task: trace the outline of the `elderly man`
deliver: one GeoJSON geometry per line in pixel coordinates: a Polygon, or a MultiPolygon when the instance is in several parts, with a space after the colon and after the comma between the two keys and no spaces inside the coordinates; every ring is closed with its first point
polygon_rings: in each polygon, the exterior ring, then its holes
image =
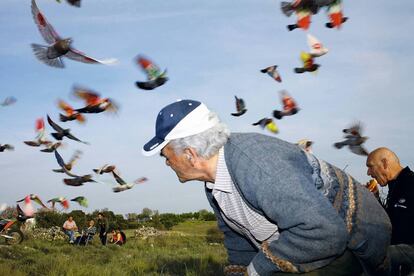
{"type": "Polygon", "coordinates": [[[392,229],[391,245],[387,251],[391,260],[392,271],[392,275],[398,275],[400,265],[404,275],[409,271],[414,272],[414,179],[414,173],[408,166],[404,168],[401,165],[399,159],[396,154],[387,148],[381,147],[371,152],[368,157],[366,164],[368,168],[367,174],[376,179],[380,186],[384,187],[388,185],[389,190],[385,206],[385,209],[391,219],[392,229]]]}
{"type": "Polygon", "coordinates": [[[290,273],[310,273],[306,275],[358,275],[360,268],[356,256],[367,275],[381,275],[391,232],[390,222],[385,212],[371,193],[342,171],[310,154],[306,153],[297,146],[273,137],[251,133],[230,133],[227,127],[201,102],[190,100],[182,100],[166,106],[159,112],[156,122],[156,136],[143,146],[144,155],[151,155],[160,151],[166,162],[175,172],[180,182],[192,180],[204,181],[206,194],[218,220],[219,227],[224,233],[225,239],[224,244],[227,250],[230,265],[225,268],[226,275],[284,275],[290,273]]]}
{"type": "Polygon", "coordinates": [[[69,238],[69,243],[74,243],[75,239],[74,234],[75,236],[75,231],[79,230],[78,229],[76,223],[73,219],[73,216],[69,215],[67,220],[64,222],[63,227],[64,231],[69,238]]]}

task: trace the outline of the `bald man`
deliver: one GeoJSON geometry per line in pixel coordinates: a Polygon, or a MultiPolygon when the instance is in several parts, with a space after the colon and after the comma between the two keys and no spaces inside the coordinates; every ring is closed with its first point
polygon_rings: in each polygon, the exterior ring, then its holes
{"type": "Polygon", "coordinates": [[[389,189],[385,209],[389,216],[393,227],[392,231],[391,246],[389,247],[388,254],[391,260],[393,275],[399,275],[398,269],[402,264],[408,275],[409,271],[414,272],[414,173],[408,166],[404,168],[401,165],[399,159],[396,154],[387,148],[381,147],[371,152],[368,156],[366,164],[368,168],[367,174],[377,180],[380,186],[384,187],[388,185],[389,189]]]}

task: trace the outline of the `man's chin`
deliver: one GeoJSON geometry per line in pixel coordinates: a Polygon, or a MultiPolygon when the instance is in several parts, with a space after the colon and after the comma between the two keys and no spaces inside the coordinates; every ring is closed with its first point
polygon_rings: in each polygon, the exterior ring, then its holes
{"type": "Polygon", "coordinates": [[[188,181],[187,179],[183,179],[179,177],[178,178],[178,179],[180,183],[184,183],[188,181]]]}

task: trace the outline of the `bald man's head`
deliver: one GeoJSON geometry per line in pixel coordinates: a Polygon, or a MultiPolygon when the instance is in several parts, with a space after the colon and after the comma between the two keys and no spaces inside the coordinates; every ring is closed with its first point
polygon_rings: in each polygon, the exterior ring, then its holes
{"type": "Polygon", "coordinates": [[[367,174],[377,180],[378,183],[382,186],[386,186],[388,182],[396,178],[402,169],[399,159],[396,154],[387,148],[381,147],[374,150],[368,155],[367,159],[366,164],[368,168],[367,174]]]}

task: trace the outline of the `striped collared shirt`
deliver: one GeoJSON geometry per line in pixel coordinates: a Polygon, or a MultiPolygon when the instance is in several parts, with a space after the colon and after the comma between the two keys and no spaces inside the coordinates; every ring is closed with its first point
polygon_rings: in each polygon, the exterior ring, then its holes
{"type": "Polygon", "coordinates": [[[271,222],[265,217],[251,209],[244,201],[234,184],[229,173],[225,162],[224,153],[224,148],[221,148],[219,152],[216,173],[215,183],[206,183],[206,188],[211,189],[214,197],[219,205],[221,214],[225,222],[230,228],[246,237],[259,249],[261,244],[264,241],[270,241],[278,239],[279,234],[277,225],[271,222]]]}

